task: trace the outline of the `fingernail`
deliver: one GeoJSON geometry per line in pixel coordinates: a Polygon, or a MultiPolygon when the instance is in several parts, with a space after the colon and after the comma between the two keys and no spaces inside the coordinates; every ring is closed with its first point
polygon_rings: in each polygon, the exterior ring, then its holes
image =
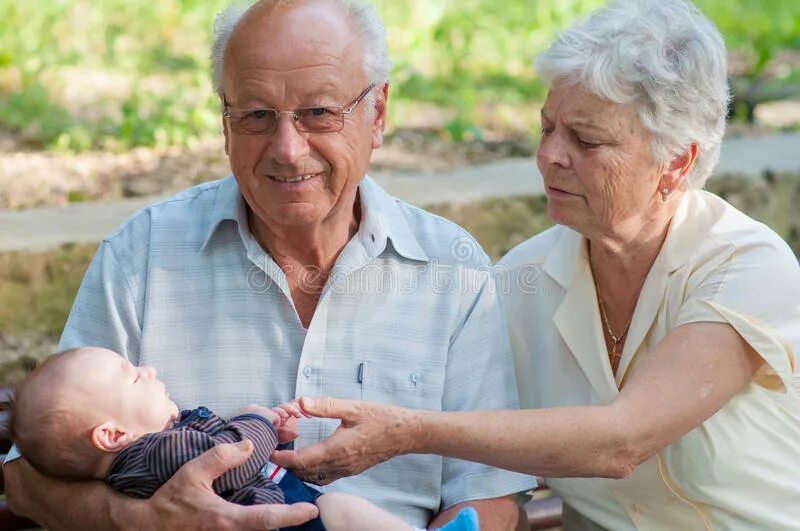
{"type": "Polygon", "coordinates": [[[303,399],[302,403],[304,407],[311,408],[315,407],[315,400],[312,398],[303,398],[303,399]]]}
{"type": "Polygon", "coordinates": [[[244,439],[236,443],[236,448],[241,451],[247,451],[250,449],[251,445],[251,441],[247,439],[244,439]]]}

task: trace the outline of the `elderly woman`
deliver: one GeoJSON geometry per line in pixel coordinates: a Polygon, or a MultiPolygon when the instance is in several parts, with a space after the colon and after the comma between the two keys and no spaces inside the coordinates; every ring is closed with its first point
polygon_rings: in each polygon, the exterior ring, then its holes
{"type": "Polygon", "coordinates": [[[498,266],[498,291],[504,295],[523,410],[463,413],[414,412],[385,406],[329,399],[303,400],[310,414],[343,418],[341,429],[327,442],[281,457],[310,476],[331,480],[401,453],[437,453],[553,478],[550,484],[571,508],[564,523],[581,522],[579,528],[640,529],[786,529],[800,526],[800,400],[797,395],[794,352],[800,351],[800,271],[796,257],[776,234],[702,188],[719,155],[728,101],[725,48],[719,32],[692,6],[680,0],[619,0],[563,33],[537,61],[537,70],[550,87],[542,112],[542,137],[536,158],[546,186],[549,215],[558,225],[513,249],[498,266]]]}

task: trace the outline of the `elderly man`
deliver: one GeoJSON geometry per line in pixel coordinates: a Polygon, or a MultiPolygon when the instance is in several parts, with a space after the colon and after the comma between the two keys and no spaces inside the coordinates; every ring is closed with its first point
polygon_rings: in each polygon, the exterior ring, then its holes
{"type": "MultiPolygon", "coordinates": [[[[273,405],[300,395],[325,395],[386,402],[414,408],[453,410],[515,408],[517,401],[508,343],[486,256],[461,228],[391,197],[365,176],[372,149],[381,146],[387,106],[389,65],[383,28],[372,8],[336,0],[270,1],[257,4],[243,14],[228,10],[217,19],[214,48],[214,82],[222,102],[225,146],[234,176],[187,190],[134,216],[101,244],[84,280],[59,346],[98,345],[116,350],[135,363],[155,366],[181,408],[203,404],[226,416],[248,402],[273,405]]],[[[237,507],[218,499],[208,488],[214,477],[244,458],[234,447],[223,447],[188,464],[148,501],[130,499],[109,491],[102,483],[67,484],[39,475],[21,459],[6,466],[7,487],[13,509],[54,528],[171,528],[258,529],[287,526],[313,516],[314,507],[237,507]]],[[[393,459],[361,475],[332,483],[328,489],[360,494],[418,527],[443,525],[464,505],[476,507],[485,529],[513,529],[518,513],[515,493],[532,488],[532,478],[469,462],[425,454],[393,459]]],[[[301,423],[297,447],[314,443],[332,434],[337,424],[315,419],[301,423]]]]}

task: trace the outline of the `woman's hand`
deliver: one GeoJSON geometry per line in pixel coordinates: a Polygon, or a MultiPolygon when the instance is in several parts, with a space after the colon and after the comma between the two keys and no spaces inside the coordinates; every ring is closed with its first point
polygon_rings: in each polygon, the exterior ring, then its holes
{"type": "Polygon", "coordinates": [[[273,452],[271,460],[281,466],[292,469],[307,481],[319,484],[326,484],[342,477],[354,475],[395,456],[411,452],[420,435],[419,431],[418,412],[388,405],[331,398],[301,398],[299,403],[303,412],[314,417],[336,418],[341,419],[342,423],[332,436],[321,442],[297,451],[287,450],[273,452]]]}

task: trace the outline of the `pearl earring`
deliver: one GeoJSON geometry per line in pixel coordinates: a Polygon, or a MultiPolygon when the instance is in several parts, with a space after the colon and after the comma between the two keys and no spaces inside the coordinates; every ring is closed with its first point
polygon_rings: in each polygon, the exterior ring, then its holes
{"type": "Polygon", "coordinates": [[[665,202],[667,201],[667,196],[668,196],[670,192],[669,188],[666,188],[666,187],[661,190],[662,201],[665,202]]]}

